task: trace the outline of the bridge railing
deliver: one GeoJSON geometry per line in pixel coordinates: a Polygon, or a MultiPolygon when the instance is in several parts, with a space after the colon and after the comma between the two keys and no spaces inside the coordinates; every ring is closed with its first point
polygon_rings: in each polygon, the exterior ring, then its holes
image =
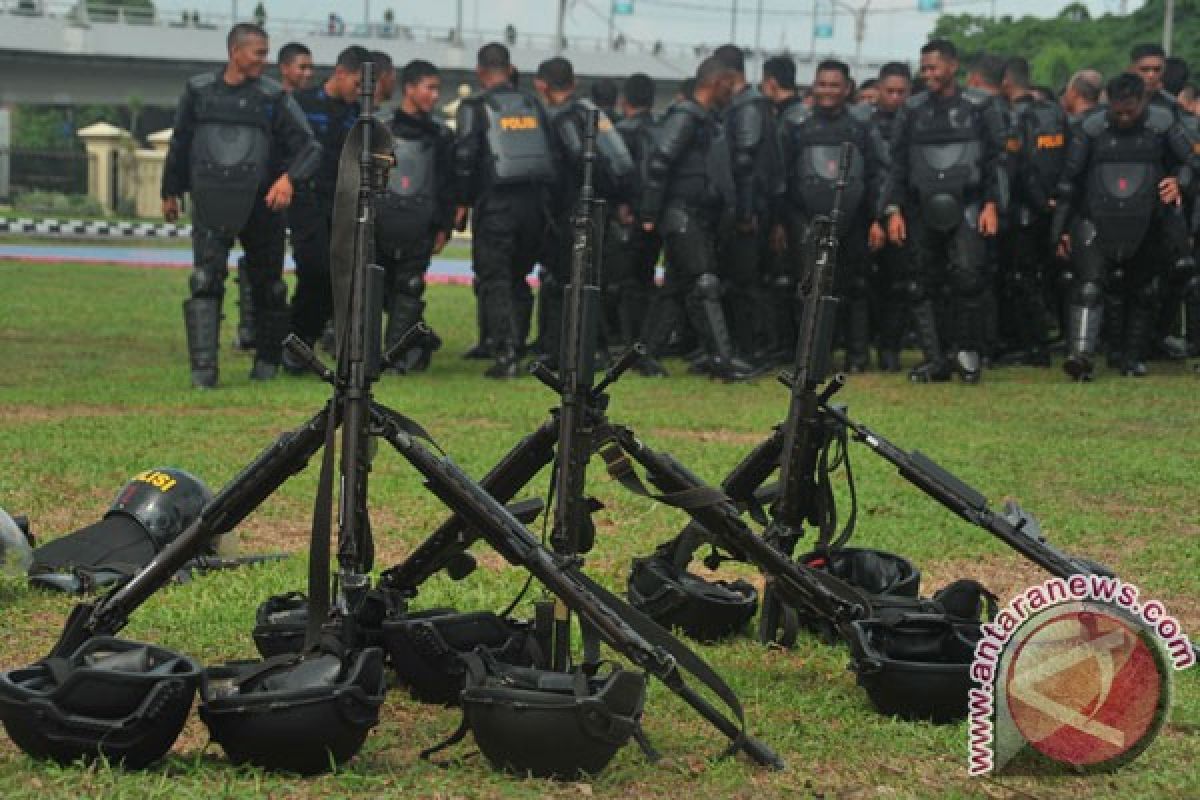
{"type": "MultiPolygon", "coordinates": [[[[547,51],[556,50],[554,34],[530,33],[503,30],[465,29],[460,33],[453,28],[410,24],[387,20],[357,21],[332,13],[326,18],[286,18],[267,16],[265,27],[273,37],[292,38],[319,36],[342,37],[364,40],[423,42],[476,47],[489,41],[500,41],[519,48],[547,51]]],[[[109,25],[154,26],[208,30],[224,30],[231,26],[234,19],[231,14],[204,12],[158,4],[152,9],[135,9],[84,0],[0,0],[0,14],[62,19],[75,26],[109,25]]],[[[708,45],[633,39],[623,36],[610,41],[606,38],[570,35],[563,38],[563,50],[567,52],[633,52],[666,58],[695,57],[708,51],[708,45]]],[[[254,16],[239,13],[237,21],[254,22],[254,16]]]]}

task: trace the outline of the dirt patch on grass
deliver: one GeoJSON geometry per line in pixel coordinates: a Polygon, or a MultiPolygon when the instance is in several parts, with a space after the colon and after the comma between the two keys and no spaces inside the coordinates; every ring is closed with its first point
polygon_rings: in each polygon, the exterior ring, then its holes
{"type": "MultiPolygon", "coordinates": [[[[60,406],[18,405],[1,406],[4,424],[14,423],[19,424],[53,422],[65,420],[95,418],[108,418],[134,416],[161,415],[165,409],[160,406],[99,405],[71,404],[60,406]]],[[[258,407],[235,408],[175,407],[167,410],[172,417],[196,417],[212,415],[244,417],[255,416],[263,412],[258,407]]]]}
{"type": "Polygon", "coordinates": [[[757,445],[766,437],[766,433],[760,432],[745,432],[722,429],[703,430],[703,431],[672,428],[652,428],[645,437],[651,442],[656,438],[661,438],[710,443],[746,445],[757,445]]]}

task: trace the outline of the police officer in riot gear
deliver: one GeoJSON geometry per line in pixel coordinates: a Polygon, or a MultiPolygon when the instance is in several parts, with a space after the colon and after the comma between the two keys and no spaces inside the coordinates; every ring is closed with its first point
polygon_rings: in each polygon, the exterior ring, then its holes
{"type": "Polygon", "coordinates": [[[1012,202],[1011,227],[1006,243],[1006,269],[1001,273],[1002,309],[1010,344],[1014,349],[1009,360],[1035,366],[1050,366],[1050,358],[1045,349],[1047,309],[1044,290],[1046,275],[1054,271],[1054,244],[1050,237],[1054,190],[1060,177],[1065,157],[1068,122],[1065,113],[1057,103],[1040,100],[1032,93],[1029,65],[1024,58],[1011,59],[1006,68],[1003,86],[1013,112],[1018,146],[1012,202]]]}
{"type": "Polygon", "coordinates": [[[713,53],[733,74],[732,98],[724,114],[725,133],[731,150],[734,185],[734,225],[721,247],[721,276],[725,284],[735,349],[744,358],[749,358],[760,348],[756,338],[763,318],[760,312],[765,300],[761,277],[768,246],[771,207],[781,189],[778,139],[771,102],[746,80],[743,51],[734,45],[723,45],[713,53]]]}
{"type": "MultiPolygon", "coordinates": [[[[628,224],[615,219],[610,221],[608,239],[605,244],[605,272],[604,276],[606,315],[613,323],[613,343],[625,348],[645,339],[649,330],[651,309],[658,295],[654,275],[663,243],[657,233],[646,232],[634,221],[628,224]]],[[[656,141],[657,127],[652,111],[655,94],[655,82],[644,73],[635,73],[625,81],[620,102],[622,118],[616,126],[635,164],[632,198],[636,204],[640,199],[648,159],[656,141]]],[[[667,371],[656,358],[648,354],[635,363],[634,370],[645,377],[666,377],[667,371]]]]}
{"type": "MultiPolygon", "coordinates": [[[[384,342],[389,348],[412,326],[423,320],[425,277],[432,255],[440,253],[448,239],[453,225],[452,163],[453,135],[449,128],[431,116],[440,92],[440,73],[429,61],[415,60],[405,65],[400,74],[401,103],[388,124],[394,136],[393,155],[396,161],[389,172],[388,185],[378,203],[375,224],[376,258],[387,271],[386,309],[388,316],[384,342]]],[[[396,366],[401,373],[427,369],[433,352],[441,345],[440,339],[431,333],[423,342],[414,345],[396,366]]]]}
{"type": "Polygon", "coordinates": [[[1143,81],[1150,104],[1165,108],[1175,116],[1182,112],[1176,98],[1164,89],[1163,80],[1166,69],[1167,56],[1162,46],[1156,43],[1142,43],[1131,47],[1128,71],[1138,75],[1143,81]]]}
{"type": "MultiPolygon", "coordinates": [[[[906,301],[905,284],[912,274],[911,249],[907,244],[897,244],[889,241],[875,254],[873,282],[874,308],[873,319],[877,320],[875,336],[878,349],[879,370],[898,373],[901,369],[900,352],[909,317],[908,305],[906,301]]],[[[889,147],[893,139],[896,116],[911,94],[912,86],[911,71],[907,65],[899,62],[889,62],[881,67],[878,80],[879,95],[870,120],[889,147]]]]}
{"type": "Polygon", "coordinates": [[[1062,177],[1058,185],[1055,234],[1071,216],[1075,217],[1063,244],[1070,250],[1074,278],[1069,298],[1066,373],[1075,380],[1091,380],[1094,368],[1093,359],[1103,314],[1116,316],[1123,305],[1123,319],[1110,319],[1111,331],[1120,335],[1118,368],[1127,376],[1145,375],[1144,355],[1164,286],[1172,271],[1191,274],[1194,264],[1187,252],[1187,230],[1179,207],[1194,180],[1196,158],[1190,137],[1172,112],[1150,101],[1140,76],[1125,72],[1107,84],[1108,103],[1084,117],[1072,131],[1062,177]],[[1104,308],[1105,293],[1124,302],[1104,308]]]}
{"type": "MultiPolygon", "coordinates": [[[[280,82],[285,92],[291,93],[297,90],[307,88],[312,79],[313,67],[311,52],[307,46],[297,42],[288,42],[278,50],[277,63],[280,75],[280,82]]],[[[253,302],[253,290],[246,258],[242,256],[239,260],[237,274],[239,318],[235,345],[238,349],[253,351],[255,347],[255,333],[256,321],[253,302]]]]}
{"type": "Polygon", "coordinates": [[[229,251],[235,238],[240,239],[247,252],[247,267],[257,309],[256,356],[251,378],[265,380],[275,377],[286,332],[287,297],[283,279],[284,221],[281,212],[292,201],[293,187],[311,176],[320,158],[320,149],[301,113],[277,82],[262,76],[267,54],[267,36],[261,28],[246,23],[233,26],[227,38],[229,60],[224,69],[190,78],[179,104],[161,185],[164,218],[173,222],[179,215],[179,198],[188,190],[192,196],[194,268],[190,280],[191,297],[183,304],[193,387],[211,388],[217,384],[220,318],[229,251]]]}
{"type": "Polygon", "coordinates": [[[988,253],[985,239],[998,233],[1000,211],[1008,204],[1009,179],[1005,146],[1008,133],[1004,117],[990,112],[986,97],[968,96],[956,83],[958,60],[954,45],[945,40],[932,40],[921,49],[921,74],[928,90],[907,100],[897,116],[892,147],[892,178],[898,204],[888,209],[888,236],[896,244],[912,239],[914,250],[914,271],[905,288],[925,360],[909,374],[915,382],[948,380],[955,369],[966,383],[978,383],[982,373],[980,351],[986,334],[984,314],[988,284],[988,253]],[[934,312],[933,292],[945,282],[949,288],[951,338],[958,350],[952,362],[944,357],[934,312]]]}
{"type": "Polygon", "coordinates": [[[597,194],[608,202],[610,219],[618,225],[632,226],[633,220],[629,202],[635,166],[624,140],[617,131],[610,118],[591,100],[576,96],[574,70],[569,60],[557,56],[540,64],[533,82],[546,107],[551,142],[559,164],[558,176],[551,202],[552,213],[546,243],[538,302],[538,336],[540,356],[554,369],[560,356],[564,289],[570,279],[572,241],[570,219],[576,209],[580,193],[583,167],[583,142],[589,113],[599,111],[596,145],[597,155],[595,178],[597,194]]]}
{"type": "Polygon", "coordinates": [[[811,112],[802,105],[794,106],[780,118],[780,138],[786,181],[785,205],[790,250],[798,260],[811,236],[811,223],[816,216],[829,216],[833,209],[842,144],[851,142],[853,149],[842,205],[839,235],[841,256],[834,291],[847,300],[846,371],[865,372],[870,338],[867,246],[878,251],[887,237],[879,221],[891,195],[886,183],[889,164],[887,147],[877,128],[847,107],[850,92],[849,69],[842,61],[826,60],[818,64],[812,88],[814,103],[811,112]]]}
{"type": "Polygon", "coordinates": [[[494,363],[484,374],[491,378],[514,378],[520,374],[518,358],[528,334],[533,298],[525,278],[540,255],[546,222],[546,191],[557,175],[544,114],[536,98],[510,84],[512,69],[507,47],[493,42],[478,50],[476,73],[483,90],[462,102],[457,110],[454,155],[456,226],[465,225],[469,209],[473,212],[473,265],[478,283],[478,297],[494,363]]]}
{"type": "Polygon", "coordinates": [[[686,303],[687,313],[702,337],[710,374],[729,381],[745,380],[757,374],[756,368],[736,356],[722,304],[722,284],[717,272],[717,238],[721,215],[734,204],[730,149],[715,113],[729,103],[734,75],[720,60],[712,56],[700,63],[691,97],[672,105],[663,120],[649,160],[639,210],[644,231],[660,233],[665,242],[667,273],[648,343],[652,355],[660,354],[686,303]]]}
{"type": "MultiPolygon", "coordinates": [[[[343,145],[358,116],[358,96],[362,64],[370,60],[370,53],[362,47],[350,46],[338,55],[333,74],[322,84],[293,94],[322,146],[321,164],[312,178],[297,187],[297,194],[288,216],[296,265],[296,287],[293,295],[291,324],[292,332],[311,347],[321,336],[333,314],[332,280],[330,269],[330,251],[334,200],[339,162],[343,145]]],[[[296,374],[304,374],[307,368],[284,359],[285,369],[296,374]]]]}

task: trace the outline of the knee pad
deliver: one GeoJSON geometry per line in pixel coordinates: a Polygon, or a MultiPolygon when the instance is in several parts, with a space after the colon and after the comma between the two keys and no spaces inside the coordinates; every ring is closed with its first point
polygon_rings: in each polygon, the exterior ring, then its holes
{"type": "Polygon", "coordinates": [[[287,303],[287,287],[285,282],[281,278],[273,281],[266,287],[266,297],[269,307],[280,309],[286,307],[287,303]]]}
{"type": "Polygon", "coordinates": [[[193,297],[223,297],[225,273],[209,269],[197,268],[192,271],[189,281],[190,292],[193,297]]]}
{"type": "Polygon", "coordinates": [[[1144,303],[1151,304],[1157,301],[1161,294],[1162,285],[1160,277],[1156,276],[1137,288],[1134,294],[1138,300],[1144,303]]]}
{"type": "Polygon", "coordinates": [[[412,273],[399,276],[396,284],[399,291],[404,294],[419,299],[422,297],[426,287],[426,282],[423,273],[412,273]]]}
{"type": "Polygon", "coordinates": [[[949,288],[953,295],[960,297],[971,297],[982,293],[987,287],[984,271],[981,267],[970,269],[959,267],[952,270],[949,275],[949,288]]]}
{"type": "Polygon", "coordinates": [[[783,274],[778,274],[770,278],[769,287],[779,291],[790,291],[794,289],[796,284],[795,280],[791,275],[783,274]]]}
{"type": "Polygon", "coordinates": [[[1091,281],[1087,281],[1078,285],[1073,292],[1075,304],[1086,307],[1095,307],[1100,305],[1102,297],[1102,288],[1099,283],[1091,281]]]}
{"type": "Polygon", "coordinates": [[[920,303],[926,299],[926,294],[924,285],[920,281],[914,280],[910,280],[898,285],[898,293],[913,303],[920,303]]]}
{"type": "Polygon", "coordinates": [[[697,278],[695,285],[695,292],[701,299],[708,300],[719,300],[721,295],[721,282],[717,275],[710,273],[704,273],[697,278]]]}

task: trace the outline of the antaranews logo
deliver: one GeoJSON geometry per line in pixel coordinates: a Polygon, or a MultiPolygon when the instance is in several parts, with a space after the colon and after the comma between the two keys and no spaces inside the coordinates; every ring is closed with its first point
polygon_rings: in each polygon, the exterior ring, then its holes
{"type": "Polygon", "coordinates": [[[1111,769],[1136,758],[1150,745],[1165,723],[1171,701],[1174,672],[1194,666],[1197,654],[1178,622],[1159,601],[1139,602],[1139,589],[1112,576],[1075,575],[1068,578],[1054,578],[1024,591],[983,628],[971,669],[974,685],[969,696],[968,772],[979,776],[1000,770],[1027,749],[1073,770],[1097,771],[1111,769]]]}

